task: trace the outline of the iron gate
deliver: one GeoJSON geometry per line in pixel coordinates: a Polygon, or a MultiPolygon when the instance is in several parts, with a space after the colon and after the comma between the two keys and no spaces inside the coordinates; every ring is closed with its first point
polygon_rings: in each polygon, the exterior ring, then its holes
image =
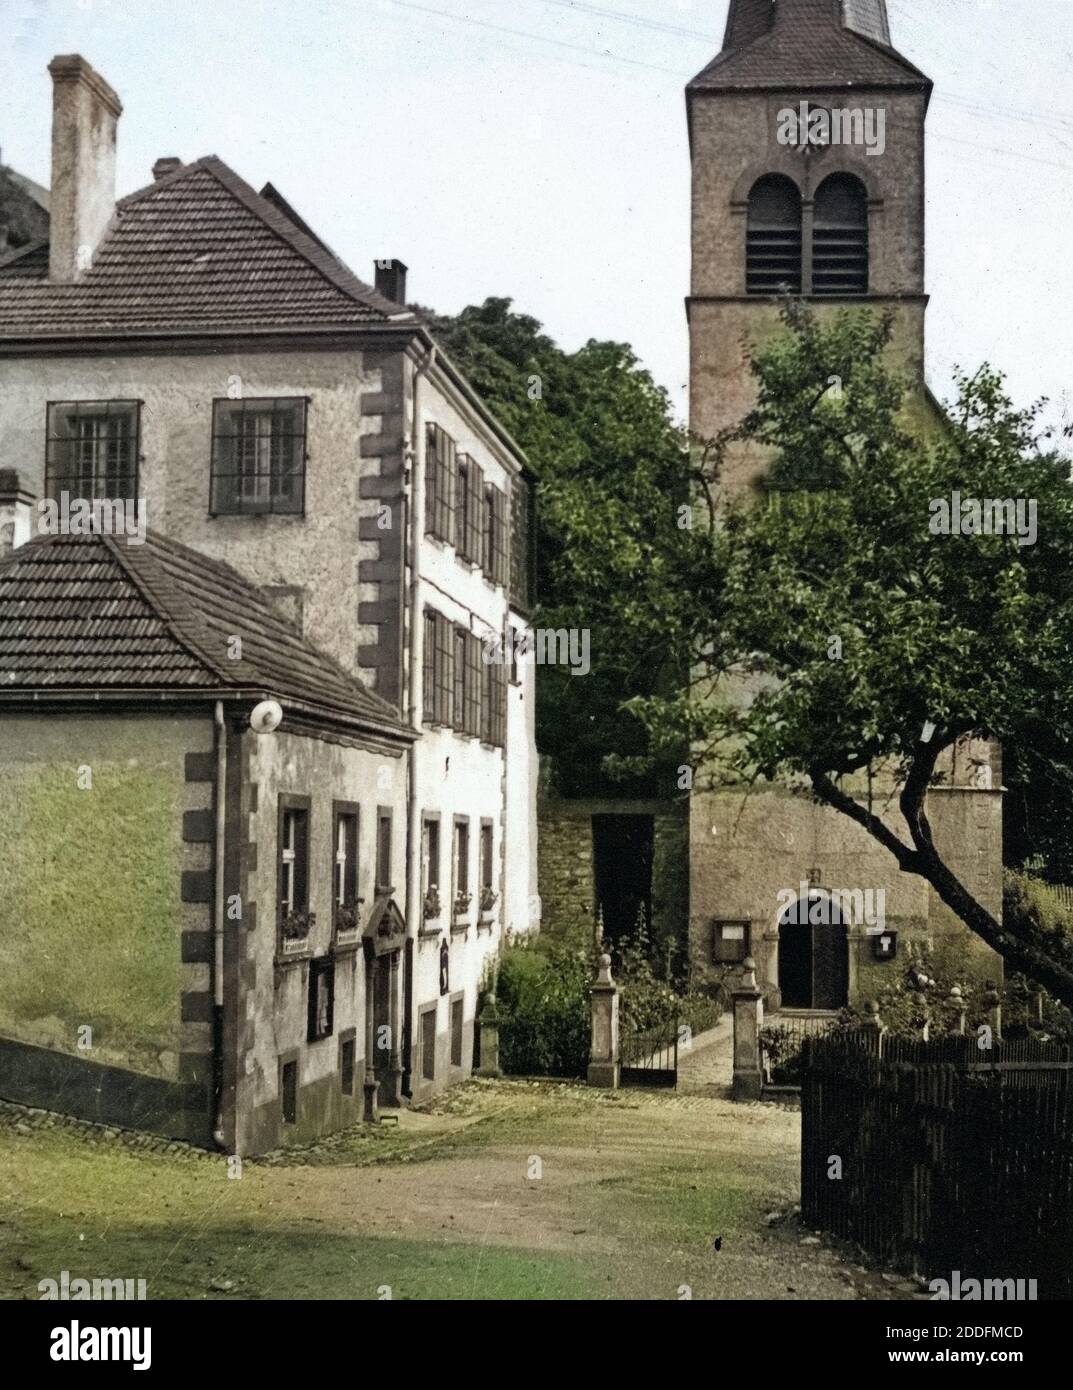
{"type": "Polygon", "coordinates": [[[676,1016],[653,1027],[641,1030],[622,1032],[620,1048],[620,1084],[626,1086],[675,1088],[677,1084],[678,1052],[678,1020],[676,1016]]]}

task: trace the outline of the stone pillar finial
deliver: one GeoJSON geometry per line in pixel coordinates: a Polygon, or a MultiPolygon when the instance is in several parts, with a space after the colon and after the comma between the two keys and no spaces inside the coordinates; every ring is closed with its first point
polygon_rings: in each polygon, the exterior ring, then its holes
{"type": "Polygon", "coordinates": [[[608,1089],[617,1089],[620,1077],[619,1003],[619,990],[612,977],[610,955],[604,952],[599,958],[598,976],[591,988],[591,1032],[590,1059],[587,1074],[588,1085],[608,1089]]]}

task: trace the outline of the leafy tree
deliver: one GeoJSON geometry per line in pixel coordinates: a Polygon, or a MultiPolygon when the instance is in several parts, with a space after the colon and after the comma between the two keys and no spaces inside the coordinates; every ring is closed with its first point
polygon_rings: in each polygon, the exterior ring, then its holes
{"type": "Polygon", "coordinates": [[[688,493],[686,438],[673,422],[668,399],[625,344],[592,341],[567,354],[548,337],[534,318],[512,311],[510,299],[491,298],[450,318],[424,311],[437,338],[525,451],[538,477],[538,566],[539,624],[589,630],[591,673],[583,678],[558,667],[542,668],[538,685],[538,743],[542,752],[553,755],[557,787],[564,795],[638,794],[675,789],[672,773],[653,759],[645,728],[624,709],[624,699],[674,688],[678,647],[656,607],[667,578],[663,571],[688,493]],[[619,619],[624,600],[632,609],[627,627],[619,619]],[[611,783],[605,773],[610,764],[620,779],[611,783]]]}
{"type": "Polygon", "coordinates": [[[642,602],[641,630],[659,620],[689,645],[680,655],[691,673],[689,694],[635,699],[629,703],[657,742],[688,737],[720,780],[780,780],[851,818],[891,853],[902,871],[920,875],[977,935],[1066,1004],[1073,1002],[1073,965],[1020,919],[1000,923],[968,890],[935,844],[924,799],[944,753],[969,736],[998,739],[1069,797],[1073,776],[1063,751],[1073,747],[1073,500],[1068,463],[1038,431],[1038,408],[1016,410],[990,367],[959,379],[956,405],[929,439],[914,438],[905,425],[909,389],[884,363],[893,320],[855,312],[821,320],[798,305],[784,308],[785,333],[753,357],[758,403],[740,427],[697,447],[695,530],[654,568],[661,581],[620,602],[617,621],[628,630],[642,602]],[[1009,534],[933,534],[934,502],[956,493],[974,499],[1031,499],[1036,509],[1038,539],[1026,546],[1009,534]],[[772,458],[767,480],[750,496],[720,494],[720,474],[728,449],[747,443],[764,446],[772,458]],[[897,778],[900,823],[881,814],[860,784],[884,768],[897,778]],[[727,677],[749,692],[749,699],[727,698],[727,677]]]}

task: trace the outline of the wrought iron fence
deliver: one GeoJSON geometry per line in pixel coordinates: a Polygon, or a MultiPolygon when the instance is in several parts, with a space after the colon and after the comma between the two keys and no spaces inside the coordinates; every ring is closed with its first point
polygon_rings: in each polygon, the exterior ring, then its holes
{"type": "Polygon", "coordinates": [[[823,1038],[806,1038],[802,1051],[802,1209],[805,1222],[855,1242],[874,1256],[928,1279],[998,1281],[1036,1279],[1039,1299],[1073,1298],[1073,1053],[1069,1047],[1033,1041],[998,1042],[982,1053],[975,1038],[946,1038],[927,1043],[840,1030],[823,1038]]]}
{"type": "Polygon", "coordinates": [[[759,1036],[761,1070],[765,1089],[782,1088],[799,1088],[801,1084],[803,1046],[806,1038],[822,1036],[838,1025],[838,1017],[812,1014],[775,1013],[765,1020],[759,1036]]]}

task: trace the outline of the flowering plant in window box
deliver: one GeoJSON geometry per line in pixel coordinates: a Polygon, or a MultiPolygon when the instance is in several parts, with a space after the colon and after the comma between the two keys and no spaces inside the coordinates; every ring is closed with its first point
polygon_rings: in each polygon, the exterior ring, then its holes
{"type": "Polygon", "coordinates": [[[441,905],[437,887],[432,887],[425,892],[423,912],[424,918],[427,920],[438,917],[441,911],[441,905]]]}
{"type": "Polygon", "coordinates": [[[308,911],[293,911],[284,915],[280,924],[282,951],[283,955],[299,955],[309,949],[309,937],[316,920],[316,913],[308,911]]]}
{"type": "Polygon", "coordinates": [[[480,910],[482,917],[490,916],[494,911],[498,898],[498,894],[491,888],[486,886],[481,888],[480,897],[480,910]]]}
{"type": "Polygon", "coordinates": [[[463,917],[468,913],[469,907],[472,895],[468,892],[462,891],[458,891],[455,895],[453,910],[453,915],[455,919],[463,917]]]}
{"type": "Polygon", "coordinates": [[[335,917],[335,945],[341,947],[354,945],[360,942],[362,933],[359,919],[358,908],[364,900],[358,897],[352,906],[336,906],[335,917]]]}

